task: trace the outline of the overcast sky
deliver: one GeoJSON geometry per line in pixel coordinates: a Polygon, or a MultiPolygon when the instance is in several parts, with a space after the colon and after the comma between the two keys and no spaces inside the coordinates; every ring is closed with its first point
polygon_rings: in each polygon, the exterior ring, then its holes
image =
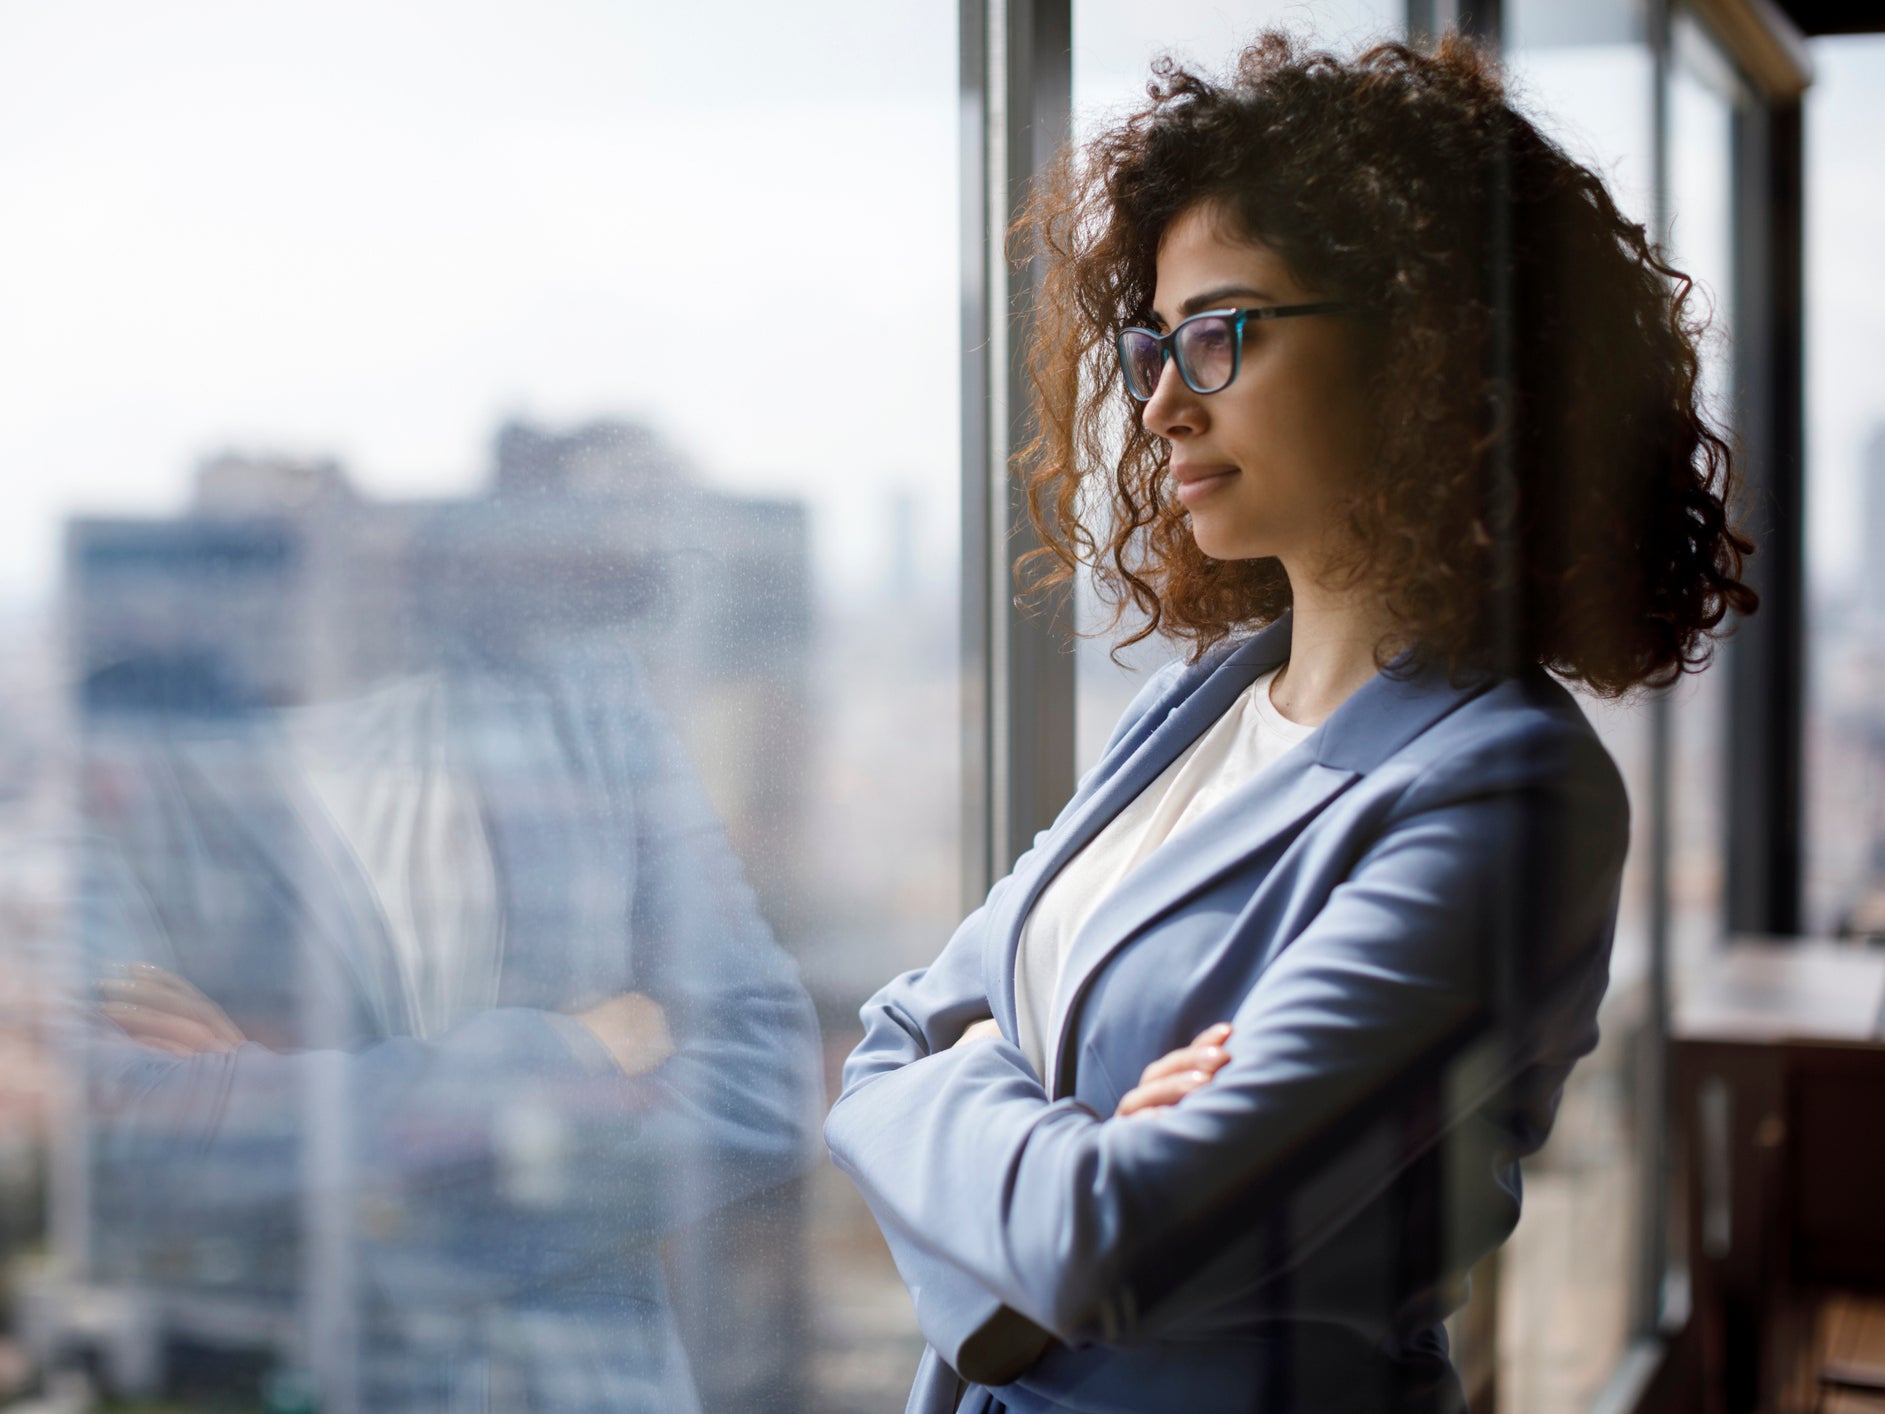
{"type": "Polygon", "coordinates": [[[0,227],[0,382],[7,390],[0,442],[8,514],[0,520],[0,571],[17,587],[45,580],[59,516],[72,506],[129,509],[175,505],[197,456],[223,445],[337,454],[372,492],[428,495],[467,489],[484,469],[492,425],[511,411],[560,420],[613,412],[650,418],[722,483],[815,493],[877,534],[890,487],[916,486],[954,513],[957,405],[955,28],[950,7],[825,0],[811,7],[683,5],[344,0],[307,4],[62,2],[0,5],[0,181],[11,215],[0,227]]]}
{"type": "MultiPolygon", "coordinates": [[[[953,553],[957,455],[957,79],[954,5],[935,0],[819,0],[810,6],[344,0],[258,6],[243,0],[0,0],[0,467],[0,597],[42,593],[55,571],[59,521],[73,510],[155,511],[178,505],[197,457],[226,446],[333,454],[374,494],[447,495],[475,485],[494,423],[511,412],[557,421],[613,412],[649,418],[718,482],[811,498],[829,575],[865,579],[880,566],[891,491],[915,492],[933,567],[953,553]]],[[[1810,348],[1815,563],[1837,569],[1853,563],[1857,447],[1885,410],[1874,372],[1885,336],[1885,200],[1869,171],[1885,131],[1885,46],[1867,39],[1817,44],[1820,78],[1811,103],[1810,348]]],[[[1399,4],[1083,3],[1076,6],[1076,92],[1089,110],[1132,100],[1154,49],[1221,59],[1260,21],[1282,18],[1340,42],[1380,29],[1399,4]]],[[[1574,61],[1553,80],[1597,149],[1635,121],[1626,103],[1582,104],[1574,61]]]]}

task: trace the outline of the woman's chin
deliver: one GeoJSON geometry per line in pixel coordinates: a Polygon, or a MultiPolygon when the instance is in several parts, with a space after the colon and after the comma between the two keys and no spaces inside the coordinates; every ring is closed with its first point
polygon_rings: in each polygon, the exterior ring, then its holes
{"type": "Polygon", "coordinates": [[[1195,543],[1202,554],[1213,560],[1228,561],[1262,558],[1273,553],[1254,542],[1254,538],[1246,534],[1237,534],[1209,519],[1194,515],[1191,520],[1191,529],[1195,543]]]}

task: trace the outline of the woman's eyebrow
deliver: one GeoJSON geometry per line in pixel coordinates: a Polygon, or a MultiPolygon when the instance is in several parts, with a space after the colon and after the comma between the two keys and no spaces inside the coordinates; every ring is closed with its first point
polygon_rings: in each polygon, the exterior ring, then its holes
{"type": "MultiPolygon", "coordinates": [[[[1252,287],[1241,285],[1227,285],[1201,292],[1186,299],[1179,307],[1180,318],[1187,317],[1202,310],[1228,307],[1227,302],[1241,297],[1260,302],[1273,303],[1273,296],[1252,287]]],[[[1164,325],[1167,321],[1155,309],[1152,316],[1164,325]]]]}

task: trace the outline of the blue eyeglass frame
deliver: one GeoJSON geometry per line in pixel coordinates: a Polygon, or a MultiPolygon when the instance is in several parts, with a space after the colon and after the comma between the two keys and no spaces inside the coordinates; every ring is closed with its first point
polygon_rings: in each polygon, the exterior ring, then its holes
{"type": "Polygon", "coordinates": [[[1240,371],[1244,329],[1247,322],[1293,317],[1347,313],[1352,306],[1342,301],[1318,301],[1291,305],[1242,307],[1202,311],[1181,321],[1165,334],[1140,326],[1121,328],[1115,339],[1122,380],[1128,394],[1137,401],[1146,403],[1157,389],[1142,395],[1133,386],[1125,343],[1130,335],[1143,335],[1153,340],[1160,351],[1160,377],[1166,362],[1176,360],[1181,379],[1192,392],[1202,396],[1221,391],[1235,381],[1240,371]],[[1186,359],[1178,353],[1177,338],[1186,326],[1205,319],[1230,319],[1232,329],[1232,356],[1230,372],[1223,382],[1212,387],[1201,387],[1193,378],[1186,359]]]}

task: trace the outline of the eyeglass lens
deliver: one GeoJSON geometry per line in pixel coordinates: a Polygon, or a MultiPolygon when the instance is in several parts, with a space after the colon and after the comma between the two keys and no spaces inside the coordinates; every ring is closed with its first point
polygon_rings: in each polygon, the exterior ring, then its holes
{"type": "MultiPolygon", "coordinates": [[[[1215,392],[1229,384],[1234,373],[1236,335],[1230,318],[1205,315],[1181,323],[1171,341],[1182,379],[1196,392],[1215,392]]],[[[1120,339],[1122,366],[1130,391],[1139,399],[1150,399],[1157,387],[1164,366],[1160,339],[1144,330],[1125,330],[1120,339]]]]}
{"type": "Polygon", "coordinates": [[[1134,397],[1145,400],[1150,398],[1157,385],[1163,364],[1161,346],[1157,338],[1142,330],[1130,329],[1122,333],[1119,340],[1122,368],[1129,390],[1134,397]]]}
{"type": "Polygon", "coordinates": [[[1193,389],[1202,392],[1218,391],[1229,383],[1233,374],[1235,337],[1230,319],[1206,316],[1181,324],[1177,330],[1173,348],[1182,374],[1193,389]]]}

